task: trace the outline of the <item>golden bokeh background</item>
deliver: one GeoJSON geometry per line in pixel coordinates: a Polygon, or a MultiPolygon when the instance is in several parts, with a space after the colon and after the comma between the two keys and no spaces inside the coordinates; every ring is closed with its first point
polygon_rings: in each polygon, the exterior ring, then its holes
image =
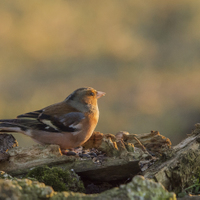
{"type": "MultiPolygon", "coordinates": [[[[0,118],[14,118],[19,114],[39,109],[48,105],[61,101],[77,88],[85,86],[90,86],[107,93],[105,97],[99,99],[100,119],[96,130],[106,133],[115,133],[122,130],[137,134],[157,130],[162,134],[170,138],[173,144],[180,142],[194,128],[194,124],[200,121],[200,30],[199,26],[200,20],[200,1],[194,0],[160,1],[156,0],[146,1],[135,1],[127,0],[121,1],[111,0],[93,1],[45,0],[41,1],[37,0],[26,0],[9,1],[0,1],[0,118]]],[[[14,134],[18,141],[20,146],[28,146],[33,144],[32,140],[21,134],[14,134]]]]}

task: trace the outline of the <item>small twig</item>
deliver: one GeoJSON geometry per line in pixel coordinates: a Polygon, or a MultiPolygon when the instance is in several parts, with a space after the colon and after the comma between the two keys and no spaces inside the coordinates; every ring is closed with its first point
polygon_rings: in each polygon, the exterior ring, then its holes
{"type": "Polygon", "coordinates": [[[147,151],[145,147],[139,140],[136,136],[132,137],[137,141],[144,151],[147,151]]]}
{"type": "Polygon", "coordinates": [[[136,136],[132,137],[135,139],[142,148],[144,152],[150,156],[152,158],[154,158],[147,150],[146,148],[140,141],[136,136]]]}

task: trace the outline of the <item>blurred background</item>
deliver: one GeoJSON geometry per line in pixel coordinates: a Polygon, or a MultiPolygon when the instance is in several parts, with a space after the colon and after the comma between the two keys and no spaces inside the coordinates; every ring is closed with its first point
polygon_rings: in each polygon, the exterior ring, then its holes
{"type": "MultiPolygon", "coordinates": [[[[0,114],[0,118],[14,118],[20,114],[38,109],[63,100],[72,92],[79,87],[90,86],[107,93],[99,100],[100,118],[96,131],[114,134],[121,130],[137,134],[156,130],[171,140],[174,146],[194,129],[194,124],[200,122],[200,25],[200,1],[180,0],[158,1],[107,0],[97,1],[90,0],[84,1],[54,0],[25,0],[9,1],[0,1],[0,114]]],[[[31,139],[21,134],[14,134],[18,141],[20,146],[28,146],[34,143],[31,139]]]]}

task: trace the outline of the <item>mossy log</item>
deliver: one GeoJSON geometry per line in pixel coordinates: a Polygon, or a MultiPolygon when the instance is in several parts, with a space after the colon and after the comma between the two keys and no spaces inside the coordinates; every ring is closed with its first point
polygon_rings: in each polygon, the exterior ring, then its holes
{"type": "Polygon", "coordinates": [[[175,194],[166,190],[161,184],[145,179],[141,176],[135,176],[132,181],[125,185],[120,185],[120,187],[116,187],[106,191],[99,194],[89,194],[69,192],[63,191],[65,192],[55,192],[51,187],[37,181],[32,181],[28,179],[17,179],[13,180],[5,179],[0,179],[0,199],[28,199],[33,200],[37,199],[52,200],[70,200],[74,199],[79,200],[103,200],[101,199],[109,200],[113,199],[122,200],[126,199],[127,200],[131,200],[135,199],[140,200],[158,200],[162,199],[171,200],[176,200],[175,194]]]}
{"type": "Polygon", "coordinates": [[[74,169],[75,173],[80,173],[84,176],[88,176],[95,180],[95,175],[94,171],[96,171],[96,179],[108,180],[109,179],[113,180],[123,178],[128,178],[130,174],[125,170],[129,167],[132,168],[133,175],[138,173],[140,170],[138,163],[139,161],[130,160],[126,160],[119,158],[106,157],[102,164],[94,163],[92,159],[86,159],[88,158],[83,159],[79,157],[73,156],[68,156],[62,155],[60,151],[58,146],[56,145],[43,146],[38,144],[31,147],[21,148],[23,147],[16,147],[8,151],[9,156],[9,160],[0,163],[0,170],[5,172],[14,176],[19,176],[24,174],[28,172],[32,168],[38,166],[44,166],[44,165],[61,167],[64,169],[74,169]],[[123,169],[121,172],[117,171],[116,166],[117,166],[123,169]]]}
{"type": "Polygon", "coordinates": [[[99,132],[95,132],[89,140],[84,144],[84,148],[96,148],[106,154],[101,163],[97,163],[92,160],[93,159],[62,155],[57,145],[51,145],[47,146],[35,145],[31,147],[15,147],[8,150],[7,153],[9,156],[7,159],[0,162],[0,170],[4,171],[14,176],[26,173],[33,167],[46,165],[51,166],[58,166],[67,169],[72,169],[82,177],[87,177],[88,179],[106,181],[118,180],[132,177],[137,174],[141,174],[145,177],[154,180],[163,184],[168,190],[178,192],[183,188],[189,184],[193,176],[199,173],[200,163],[200,124],[197,124],[195,131],[179,144],[171,148],[171,143],[169,139],[161,135],[156,130],[149,133],[137,135],[121,131],[115,135],[109,134],[103,134],[99,132]]]}
{"type": "Polygon", "coordinates": [[[34,167],[43,166],[45,165],[62,167],[64,169],[72,169],[82,177],[87,177],[87,179],[98,181],[109,181],[126,179],[131,178],[141,172],[139,162],[142,160],[150,160],[153,158],[139,140],[141,140],[145,145],[149,143],[145,141],[156,141],[156,137],[158,145],[163,144],[162,147],[164,148],[156,149],[151,149],[151,151],[155,153],[159,150],[165,148],[170,148],[170,144],[168,140],[157,132],[152,132],[141,137],[136,135],[128,135],[127,132],[120,132],[115,136],[111,134],[106,134],[95,132],[92,136],[84,146],[85,149],[90,148],[95,148],[102,152],[107,156],[103,156],[102,162],[96,162],[90,158],[81,158],[77,156],[67,156],[63,155],[60,151],[59,146],[55,145],[51,145],[43,146],[38,144],[30,147],[15,147],[7,150],[8,157],[0,162],[0,170],[10,174],[14,176],[20,176],[26,173],[34,167]],[[136,144],[139,142],[141,144],[136,144]],[[137,139],[137,137],[141,139],[137,139]],[[135,145],[134,147],[133,142],[135,145]]]}
{"type": "Polygon", "coordinates": [[[151,179],[153,179],[157,182],[159,182],[165,186],[165,188],[176,193],[180,192],[184,188],[189,187],[187,186],[192,185],[192,181],[195,176],[199,177],[200,169],[200,124],[195,124],[196,128],[187,138],[177,145],[166,151],[164,155],[153,165],[145,171],[143,173],[144,177],[151,179]]]}

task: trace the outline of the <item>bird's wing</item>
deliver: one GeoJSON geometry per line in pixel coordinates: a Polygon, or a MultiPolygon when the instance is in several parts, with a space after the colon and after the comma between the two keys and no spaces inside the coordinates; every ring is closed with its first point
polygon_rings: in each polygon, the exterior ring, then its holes
{"type": "Polygon", "coordinates": [[[47,132],[48,130],[53,128],[55,131],[62,132],[74,132],[78,131],[81,127],[81,124],[79,124],[85,117],[85,115],[81,112],[80,112],[75,109],[68,106],[67,107],[65,102],[61,102],[61,103],[54,104],[45,108],[31,112],[30,112],[17,116],[17,119],[27,118],[28,119],[34,119],[40,123],[41,123],[47,126],[45,128],[47,132]]]}
{"type": "Polygon", "coordinates": [[[38,120],[43,123],[49,126],[50,127],[54,128],[56,130],[63,132],[75,132],[82,128],[80,123],[85,117],[83,113],[79,112],[70,112],[70,113],[59,115],[49,115],[42,113],[43,114],[39,115],[38,120]]]}
{"type": "Polygon", "coordinates": [[[17,118],[32,118],[37,119],[39,116],[43,111],[43,109],[39,110],[31,112],[30,112],[23,114],[17,116],[17,118]]]}
{"type": "Polygon", "coordinates": [[[52,132],[75,132],[80,130],[81,128],[81,123],[80,123],[85,117],[83,113],[79,112],[72,112],[64,114],[59,115],[57,114],[51,115],[45,114],[42,110],[38,110],[38,111],[26,113],[18,116],[17,119],[0,120],[0,129],[3,127],[18,127],[22,130],[32,129],[45,131],[52,132]]]}

